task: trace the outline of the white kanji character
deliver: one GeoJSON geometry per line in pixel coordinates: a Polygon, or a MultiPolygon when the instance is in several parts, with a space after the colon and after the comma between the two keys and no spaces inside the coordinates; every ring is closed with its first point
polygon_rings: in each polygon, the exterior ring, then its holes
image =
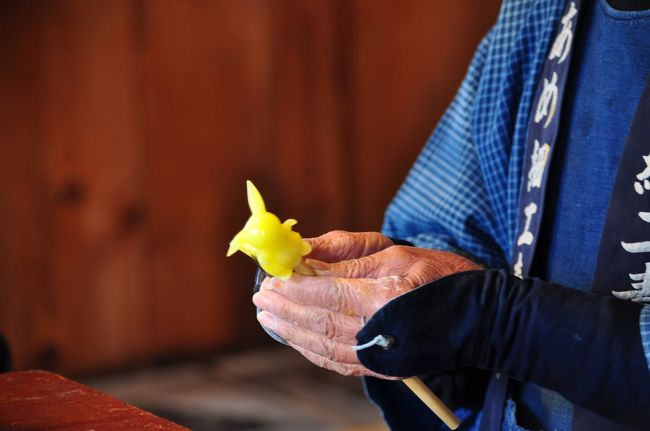
{"type": "Polygon", "coordinates": [[[635,289],[633,290],[617,292],[612,292],[617,298],[630,300],[634,302],[650,302],[650,262],[645,262],[645,272],[634,274],[629,274],[630,279],[637,282],[630,285],[635,289]]]}
{"type": "Polygon", "coordinates": [[[557,36],[553,44],[549,54],[548,60],[552,60],[559,57],[558,64],[562,63],[567,57],[570,50],[573,37],[573,24],[572,20],[577,14],[577,9],[574,2],[571,2],[569,11],[565,14],[561,20],[563,27],[559,34],[557,36]]]}
{"type": "Polygon", "coordinates": [[[622,247],[629,253],[643,253],[650,252],[650,241],[640,241],[642,242],[629,243],[625,242],[621,242],[622,247]]]}
{"type": "Polygon", "coordinates": [[[550,150],[550,146],[546,143],[540,146],[539,140],[535,140],[533,152],[531,158],[532,165],[528,173],[527,191],[530,192],[532,187],[540,188],[546,164],[550,150]]]}
{"type": "Polygon", "coordinates": [[[540,123],[545,117],[546,121],[543,127],[546,128],[550,123],[555,113],[558,95],[558,88],[557,84],[558,78],[557,73],[554,71],[550,81],[544,78],[544,88],[540,96],[534,118],[535,123],[540,123]]]}
{"type": "MultiPolygon", "coordinates": [[[[641,242],[629,243],[625,242],[621,242],[622,247],[629,253],[641,253],[650,252],[650,241],[639,241],[641,242]]],[[[650,223],[650,212],[639,212],[638,214],[641,219],[646,222],[650,223]]]]}
{"type": "Polygon", "coordinates": [[[643,195],[646,190],[650,190],[650,153],[646,156],[642,156],[646,164],[646,168],[640,173],[636,176],[637,180],[634,184],[635,190],[638,194],[643,195]]]}
{"type": "Polygon", "coordinates": [[[523,278],[523,253],[519,251],[517,262],[514,264],[513,269],[514,274],[516,277],[523,278]]]}
{"type": "Polygon", "coordinates": [[[525,224],[524,231],[519,237],[517,241],[517,246],[526,245],[532,245],[534,238],[533,233],[529,231],[532,219],[532,217],[537,211],[537,205],[534,203],[530,203],[524,210],[524,215],[526,216],[526,220],[525,224]]]}

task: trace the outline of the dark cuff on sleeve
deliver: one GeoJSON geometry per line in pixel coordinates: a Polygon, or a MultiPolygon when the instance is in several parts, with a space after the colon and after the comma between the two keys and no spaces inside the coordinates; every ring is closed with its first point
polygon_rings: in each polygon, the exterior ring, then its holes
{"type": "Polygon", "coordinates": [[[486,271],[471,271],[457,274],[435,281],[396,298],[377,311],[357,335],[358,344],[367,343],[379,334],[390,337],[395,343],[389,348],[374,347],[357,352],[359,359],[367,368],[382,374],[402,377],[456,369],[465,366],[474,366],[475,348],[477,341],[476,321],[465,317],[470,316],[480,319],[482,302],[479,294],[481,290],[470,286],[483,283],[486,271]]]}
{"type": "Polygon", "coordinates": [[[435,281],[394,299],[377,312],[357,335],[358,344],[368,342],[378,335],[390,336],[394,344],[385,350],[375,346],[358,352],[359,360],[368,368],[381,374],[404,377],[467,367],[502,373],[519,381],[532,382],[558,392],[572,402],[622,424],[637,426],[650,423],[650,375],[642,346],[639,323],[641,305],[617,299],[610,295],[600,295],[579,291],[533,278],[519,279],[500,270],[486,270],[458,274],[435,281]]]}

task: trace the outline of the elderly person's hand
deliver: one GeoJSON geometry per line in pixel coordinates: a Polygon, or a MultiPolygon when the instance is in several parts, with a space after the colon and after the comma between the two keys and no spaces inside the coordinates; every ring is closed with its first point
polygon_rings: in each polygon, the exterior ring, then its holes
{"type": "Polygon", "coordinates": [[[465,258],[451,253],[405,246],[391,246],[392,242],[380,233],[363,233],[359,234],[337,231],[309,241],[315,249],[310,256],[324,261],[311,259],[306,262],[319,275],[314,277],[295,275],[286,282],[273,277],[265,279],[259,292],[253,296],[253,302],[263,311],[258,314],[258,319],[262,325],[271,329],[286,340],[294,348],[316,365],[347,375],[367,375],[386,378],[371,371],[361,365],[353,348],[356,344],[356,335],[368,318],[391,299],[427,283],[455,273],[480,269],[477,265],[465,258]]]}
{"type": "Polygon", "coordinates": [[[351,232],[339,230],[335,230],[322,235],[316,238],[308,238],[304,239],[312,246],[312,252],[306,257],[312,260],[320,260],[326,262],[339,262],[344,260],[355,259],[373,254],[394,245],[391,239],[378,232],[351,232]]]}

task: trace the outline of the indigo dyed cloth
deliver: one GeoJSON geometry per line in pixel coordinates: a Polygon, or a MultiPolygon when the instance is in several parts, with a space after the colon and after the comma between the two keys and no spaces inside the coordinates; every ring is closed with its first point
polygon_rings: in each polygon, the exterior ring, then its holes
{"type": "MultiPolygon", "coordinates": [[[[604,0],[584,3],[574,46],[575,50],[565,96],[562,124],[551,166],[544,217],[538,245],[539,252],[531,271],[532,275],[572,288],[590,291],[609,200],[628,132],[650,68],[650,10],[621,12],[614,9],[604,0]]],[[[520,414],[529,419],[528,426],[544,429],[567,429],[566,425],[571,423],[572,405],[559,395],[532,384],[524,385],[520,401],[520,414]]]]}

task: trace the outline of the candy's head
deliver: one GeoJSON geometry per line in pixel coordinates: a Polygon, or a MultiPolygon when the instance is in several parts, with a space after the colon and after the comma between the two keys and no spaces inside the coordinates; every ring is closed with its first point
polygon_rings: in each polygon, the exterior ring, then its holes
{"type": "Polygon", "coordinates": [[[300,264],[302,257],[311,251],[310,245],[302,239],[299,233],[292,231],[292,226],[298,222],[292,218],[281,223],[278,217],[271,213],[266,211],[265,205],[261,195],[251,181],[247,181],[247,191],[248,203],[252,214],[241,231],[237,233],[231,242],[227,253],[227,257],[239,250],[257,261],[260,266],[266,273],[285,280],[291,277],[294,268],[300,264]]]}

